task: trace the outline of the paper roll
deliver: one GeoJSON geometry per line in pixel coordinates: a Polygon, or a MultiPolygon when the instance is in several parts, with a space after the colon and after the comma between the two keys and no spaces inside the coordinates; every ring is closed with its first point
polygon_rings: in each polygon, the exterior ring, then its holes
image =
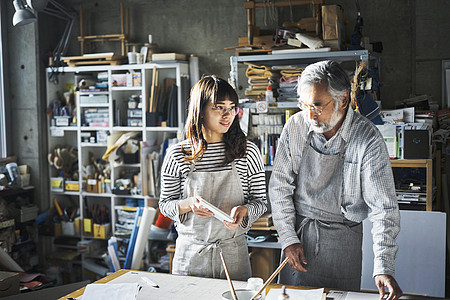
{"type": "Polygon", "coordinates": [[[140,267],[142,259],[144,249],[146,245],[148,238],[149,231],[154,219],[156,212],[155,208],[149,207],[144,208],[142,217],[140,223],[137,237],[132,259],[131,269],[138,270],[140,267]]]}

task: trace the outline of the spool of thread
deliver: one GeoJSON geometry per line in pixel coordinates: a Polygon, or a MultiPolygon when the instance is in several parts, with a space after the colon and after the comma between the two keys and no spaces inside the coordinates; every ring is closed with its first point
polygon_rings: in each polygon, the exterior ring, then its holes
{"type": "Polygon", "coordinates": [[[161,229],[169,229],[172,224],[172,219],[169,218],[165,216],[161,213],[159,213],[158,217],[155,223],[155,227],[156,226],[161,229]]]}

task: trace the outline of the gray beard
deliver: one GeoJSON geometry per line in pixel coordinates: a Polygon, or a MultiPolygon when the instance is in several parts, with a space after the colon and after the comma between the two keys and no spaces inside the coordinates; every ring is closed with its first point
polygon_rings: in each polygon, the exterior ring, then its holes
{"type": "Polygon", "coordinates": [[[330,119],[329,123],[308,119],[309,124],[311,127],[314,132],[323,134],[321,133],[327,132],[334,128],[341,118],[343,114],[339,112],[337,108],[336,107],[330,119]],[[318,126],[316,125],[314,124],[318,124],[318,126]]]}

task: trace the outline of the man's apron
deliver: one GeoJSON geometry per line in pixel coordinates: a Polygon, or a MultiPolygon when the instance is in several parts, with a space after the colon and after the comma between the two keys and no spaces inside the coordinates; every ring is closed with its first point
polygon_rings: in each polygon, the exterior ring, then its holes
{"type": "MultiPolygon", "coordinates": [[[[286,265],[280,273],[279,282],[283,284],[335,288],[347,290],[360,290],[362,255],[362,223],[351,222],[344,217],[341,211],[343,183],[344,158],[346,146],[342,147],[340,153],[333,155],[326,155],[319,152],[311,146],[312,132],[309,133],[302,156],[298,174],[294,200],[297,214],[296,223],[296,228],[307,262],[306,268],[307,272],[299,272],[286,265]]],[[[286,257],[283,250],[281,261],[286,257]]]]}
{"type": "MultiPolygon", "coordinates": [[[[236,230],[232,231],[227,229],[222,222],[214,217],[202,218],[189,211],[186,221],[181,224],[177,224],[178,237],[176,243],[176,248],[173,260],[172,274],[176,274],[218,278],[226,278],[219,254],[222,251],[230,276],[234,280],[247,280],[251,275],[251,270],[247,244],[244,234],[245,230],[239,226],[236,230]]],[[[185,181],[184,198],[200,196],[229,215],[233,207],[244,204],[244,195],[240,179],[233,160],[231,170],[212,172],[193,172],[194,166],[193,164],[185,181]]]]}

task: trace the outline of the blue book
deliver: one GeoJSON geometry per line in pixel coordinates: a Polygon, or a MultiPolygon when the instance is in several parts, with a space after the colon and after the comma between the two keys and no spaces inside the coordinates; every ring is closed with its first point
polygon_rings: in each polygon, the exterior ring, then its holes
{"type": "Polygon", "coordinates": [[[134,225],[130,238],[128,245],[128,247],[124,264],[124,269],[130,269],[135,245],[139,229],[140,218],[142,217],[143,212],[143,208],[139,207],[137,207],[134,225]]]}

